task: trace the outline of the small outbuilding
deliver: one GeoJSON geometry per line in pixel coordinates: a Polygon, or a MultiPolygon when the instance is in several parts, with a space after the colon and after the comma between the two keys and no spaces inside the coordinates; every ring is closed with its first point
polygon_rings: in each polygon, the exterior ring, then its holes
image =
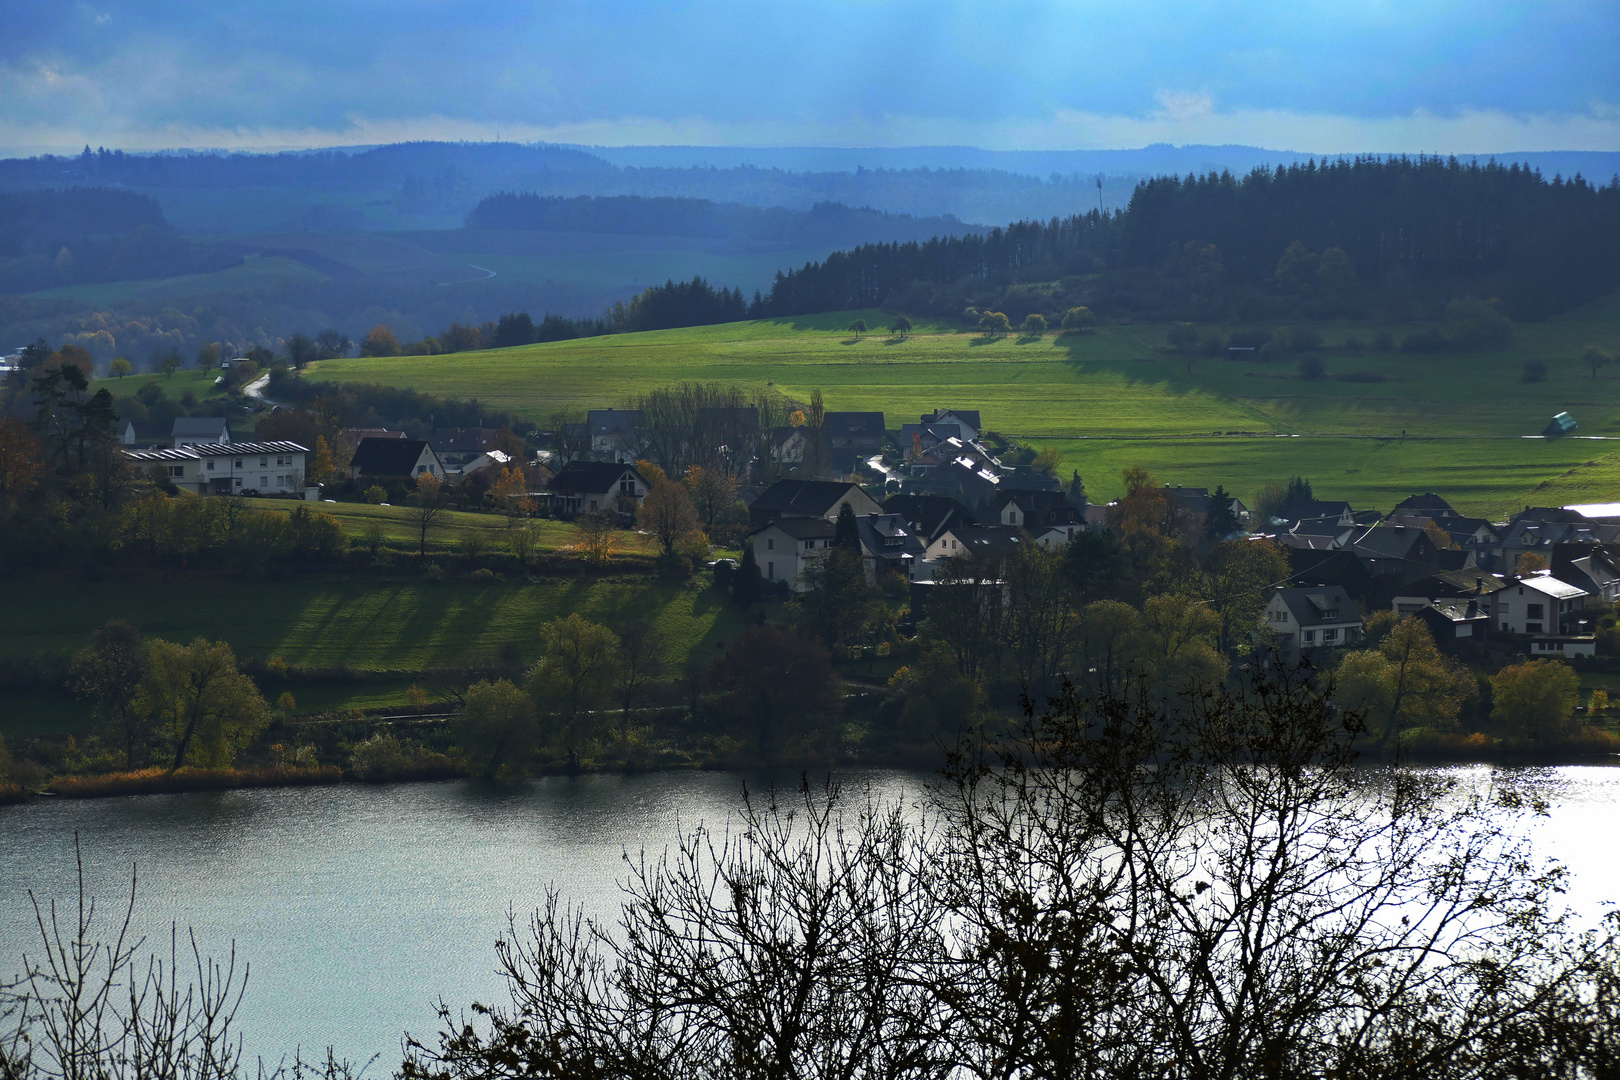
{"type": "Polygon", "coordinates": [[[1576,430],[1579,425],[1566,410],[1555,415],[1543,430],[1542,434],[1549,436],[1557,436],[1566,435],[1576,430]]]}

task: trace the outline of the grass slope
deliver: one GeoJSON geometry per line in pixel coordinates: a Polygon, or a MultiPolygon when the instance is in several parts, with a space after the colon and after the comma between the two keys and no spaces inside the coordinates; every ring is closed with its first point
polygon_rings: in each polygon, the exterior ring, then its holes
{"type": "MultiPolygon", "coordinates": [[[[339,519],[352,543],[360,543],[368,526],[374,521],[382,525],[385,542],[391,547],[414,551],[418,544],[417,526],[411,522],[414,511],[408,507],[347,503],[303,504],[331,515],[339,519]]],[[[466,537],[476,536],[488,551],[505,550],[512,530],[510,520],[498,514],[444,511],[426,535],[429,552],[455,550],[466,537]]],[[[573,541],[574,533],[570,524],[549,520],[529,519],[525,521],[536,533],[536,551],[552,552],[566,550],[573,541]]],[[[656,553],[656,543],[649,536],[639,533],[618,533],[619,552],[656,553]]],[[[289,512],[300,503],[290,500],[265,500],[254,504],[255,508],[276,512],[289,512]]]]}
{"type": "Polygon", "coordinates": [[[1336,323],[1316,325],[1328,345],[1327,374],[1375,373],[1385,382],[1312,381],[1297,377],[1294,365],[1164,356],[1165,326],[1109,326],[1086,336],[990,338],[924,321],[903,340],[878,332],[855,336],[842,329],[857,317],[878,328],[892,317],[880,311],[850,312],[599,338],[440,357],[345,359],[318,364],[311,378],[389,383],[508,408],[542,422],[557,406],[592,407],[618,404],[631,394],[682,379],[773,386],[802,399],[819,386],[832,409],[883,409],[892,427],[936,406],[980,408],[988,426],[1032,443],[1056,445],[1098,498],[1117,495],[1122,464],[1148,463],[1166,482],[1227,487],[1247,498],[1265,481],[1300,473],[1320,479],[1320,492],[1384,507],[1426,486],[1456,496],[1462,509],[1501,514],[1540,489],[1539,502],[1563,491],[1580,498],[1603,491],[1613,470],[1608,442],[1529,440],[1555,411],[1570,410],[1581,423],[1581,434],[1620,437],[1620,375],[1592,379],[1577,359],[1586,343],[1620,344],[1620,294],[1553,321],[1520,326],[1511,348],[1489,353],[1345,355],[1336,350],[1351,336],[1368,342],[1383,328],[1399,337],[1416,327],[1336,323]],[[1544,360],[1550,371],[1545,382],[1524,384],[1519,377],[1528,359],[1544,360]]]}

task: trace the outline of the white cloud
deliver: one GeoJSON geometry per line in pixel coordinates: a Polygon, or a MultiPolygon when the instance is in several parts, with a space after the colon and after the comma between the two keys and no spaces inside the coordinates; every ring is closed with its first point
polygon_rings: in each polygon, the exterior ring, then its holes
{"type": "Polygon", "coordinates": [[[1208,92],[1186,92],[1165,89],[1158,91],[1155,97],[1160,106],[1159,114],[1175,122],[1182,123],[1198,121],[1206,119],[1214,114],[1214,100],[1208,92]]]}

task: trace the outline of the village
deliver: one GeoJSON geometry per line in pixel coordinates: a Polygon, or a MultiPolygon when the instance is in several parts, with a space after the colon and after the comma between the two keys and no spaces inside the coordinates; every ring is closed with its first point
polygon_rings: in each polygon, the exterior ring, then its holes
{"type": "MultiPolygon", "coordinates": [[[[971,559],[995,565],[1025,545],[1060,550],[1082,533],[1118,531],[1119,502],[1092,503],[1077,470],[1065,484],[1049,462],[986,428],[979,410],[941,408],[890,430],[884,413],[827,411],[762,431],[756,406],[701,407],[683,434],[652,430],[639,409],[591,409],[579,423],[518,439],[509,429],[443,428],[420,440],[386,428],[345,429],[335,441],[348,452],[342,474],[317,483],[313,449],[288,440],[235,441],[223,418],[177,418],[166,437],[125,424],[119,435],[127,459],[165,484],[199,495],[278,496],[308,499],[407,497],[422,476],[476,497],[503,476],[520,477],[532,512],[566,521],[596,513],[628,529],[666,463],[708,468],[723,477],[721,521],[709,521],[715,540],[749,551],[765,587],[785,597],[809,589],[815,563],[842,542],[840,518],[851,518],[869,583],[897,574],[910,588],[912,616],[920,618],[943,570],[971,559]]],[[[1286,551],[1290,573],[1272,586],[1254,641],[1288,660],[1315,658],[1360,641],[1365,618],[1380,610],[1420,617],[1439,646],[1463,659],[1482,663],[1488,656],[1587,657],[1596,655],[1598,630],[1588,606],[1620,600],[1620,504],[1525,508],[1503,522],[1465,516],[1435,492],[1415,493],[1385,512],[1321,498],[1298,480],[1254,509],[1223,489],[1162,485],[1162,533],[1195,550],[1224,540],[1270,540],[1286,551]]],[[[722,577],[739,568],[723,551],[713,565],[722,577]]]]}

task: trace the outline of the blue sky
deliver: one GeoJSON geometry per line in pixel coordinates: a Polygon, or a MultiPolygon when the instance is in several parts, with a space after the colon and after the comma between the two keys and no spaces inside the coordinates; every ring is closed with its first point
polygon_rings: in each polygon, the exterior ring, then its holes
{"type": "Polygon", "coordinates": [[[612,145],[651,143],[747,145],[973,145],[998,149],[1117,148],[1152,143],[1238,143],[1309,152],[1476,152],[1565,149],[1620,150],[1620,0],[1204,3],[860,0],[654,4],[609,0],[503,3],[488,0],[212,0],[0,0],[0,146],[13,151],[92,144],[133,148],[320,146],[431,138],[554,140],[612,145]]]}

